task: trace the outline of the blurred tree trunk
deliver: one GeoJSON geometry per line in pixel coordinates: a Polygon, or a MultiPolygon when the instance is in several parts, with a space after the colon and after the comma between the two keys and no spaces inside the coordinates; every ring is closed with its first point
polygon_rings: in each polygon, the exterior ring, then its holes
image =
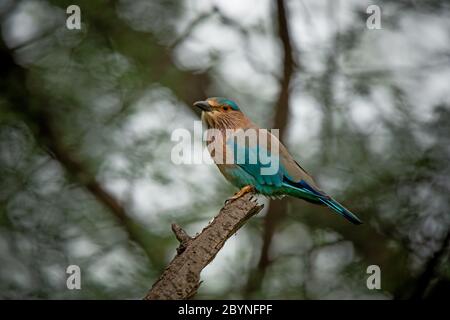
{"type": "MultiPolygon", "coordinates": [[[[295,70],[294,50],[289,30],[289,24],[286,5],[283,0],[277,0],[276,11],[276,23],[278,27],[278,36],[283,48],[283,71],[280,83],[279,95],[275,104],[274,128],[279,129],[280,141],[285,139],[288,123],[290,104],[290,97],[291,83],[295,70]]],[[[250,297],[254,292],[259,290],[270,262],[269,252],[276,229],[280,222],[285,218],[287,211],[287,198],[280,200],[270,200],[267,214],[264,219],[263,242],[259,259],[256,269],[249,274],[247,283],[244,294],[246,297],[250,297]]]]}

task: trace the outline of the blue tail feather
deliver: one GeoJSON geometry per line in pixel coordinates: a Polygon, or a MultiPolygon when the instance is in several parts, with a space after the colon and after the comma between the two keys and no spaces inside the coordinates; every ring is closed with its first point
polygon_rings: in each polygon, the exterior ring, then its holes
{"type": "Polygon", "coordinates": [[[355,215],[332,198],[326,199],[321,198],[320,201],[326,205],[331,209],[351,222],[355,224],[362,224],[362,221],[355,215]]]}
{"type": "Polygon", "coordinates": [[[336,201],[323,192],[315,189],[309,185],[306,181],[302,180],[297,182],[294,182],[288,179],[284,179],[283,185],[289,189],[295,190],[293,195],[304,200],[319,204],[323,204],[327,206],[332,210],[345,218],[351,222],[355,224],[362,224],[362,221],[355,215],[336,201]]]}

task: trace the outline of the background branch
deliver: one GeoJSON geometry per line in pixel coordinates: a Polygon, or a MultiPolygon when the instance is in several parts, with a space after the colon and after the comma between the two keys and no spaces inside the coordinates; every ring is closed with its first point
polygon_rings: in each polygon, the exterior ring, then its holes
{"type": "Polygon", "coordinates": [[[417,279],[416,278],[415,286],[409,299],[419,300],[425,298],[428,287],[429,288],[432,281],[436,275],[437,271],[442,259],[446,256],[450,243],[450,231],[448,231],[445,236],[440,247],[431,257],[427,262],[425,266],[423,271],[417,279]]]}
{"type": "MultiPolygon", "coordinates": [[[[277,12],[276,22],[278,26],[278,36],[281,42],[283,49],[283,75],[280,81],[280,88],[278,97],[275,106],[274,128],[279,129],[280,139],[283,140],[288,123],[290,91],[291,80],[295,71],[295,62],[293,54],[293,47],[289,31],[287,12],[284,0],[277,0],[277,12]]],[[[275,231],[280,221],[284,219],[287,209],[287,199],[281,200],[270,200],[267,214],[264,220],[263,243],[261,249],[260,257],[255,272],[249,273],[249,278],[245,290],[245,294],[248,298],[254,292],[259,289],[265,276],[266,270],[270,263],[269,252],[275,231]]]]}

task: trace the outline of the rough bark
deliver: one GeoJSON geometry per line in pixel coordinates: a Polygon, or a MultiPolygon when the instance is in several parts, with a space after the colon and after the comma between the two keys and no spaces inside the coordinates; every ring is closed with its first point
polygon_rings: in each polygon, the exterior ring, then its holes
{"type": "Polygon", "coordinates": [[[254,194],[248,193],[242,197],[224,206],[210,224],[203,229],[201,233],[193,237],[188,236],[182,228],[175,224],[172,225],[172,229],[180,244],[177,250],[177,254],[167,267],[161,276],[154,284],[144,299],[150,300],[183,299],[189,299],[195,295],[200,284],[200,273],[214,258],[229,238],[242,227],[245,222],[254,215],[261,211],[264,205],[260,205],[253,201],[254,194]]]}

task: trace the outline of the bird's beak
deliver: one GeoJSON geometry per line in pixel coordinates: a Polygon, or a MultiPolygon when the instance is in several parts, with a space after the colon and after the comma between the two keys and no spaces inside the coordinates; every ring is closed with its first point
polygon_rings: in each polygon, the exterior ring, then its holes
{"type": "Polygon", "coordinates": [[[193,106],[198,108],[202,110],[203,111],[208,112],[212,111],[212,107],[210,105],[207,101],[198,101],[194,103],[193,106]]]}

